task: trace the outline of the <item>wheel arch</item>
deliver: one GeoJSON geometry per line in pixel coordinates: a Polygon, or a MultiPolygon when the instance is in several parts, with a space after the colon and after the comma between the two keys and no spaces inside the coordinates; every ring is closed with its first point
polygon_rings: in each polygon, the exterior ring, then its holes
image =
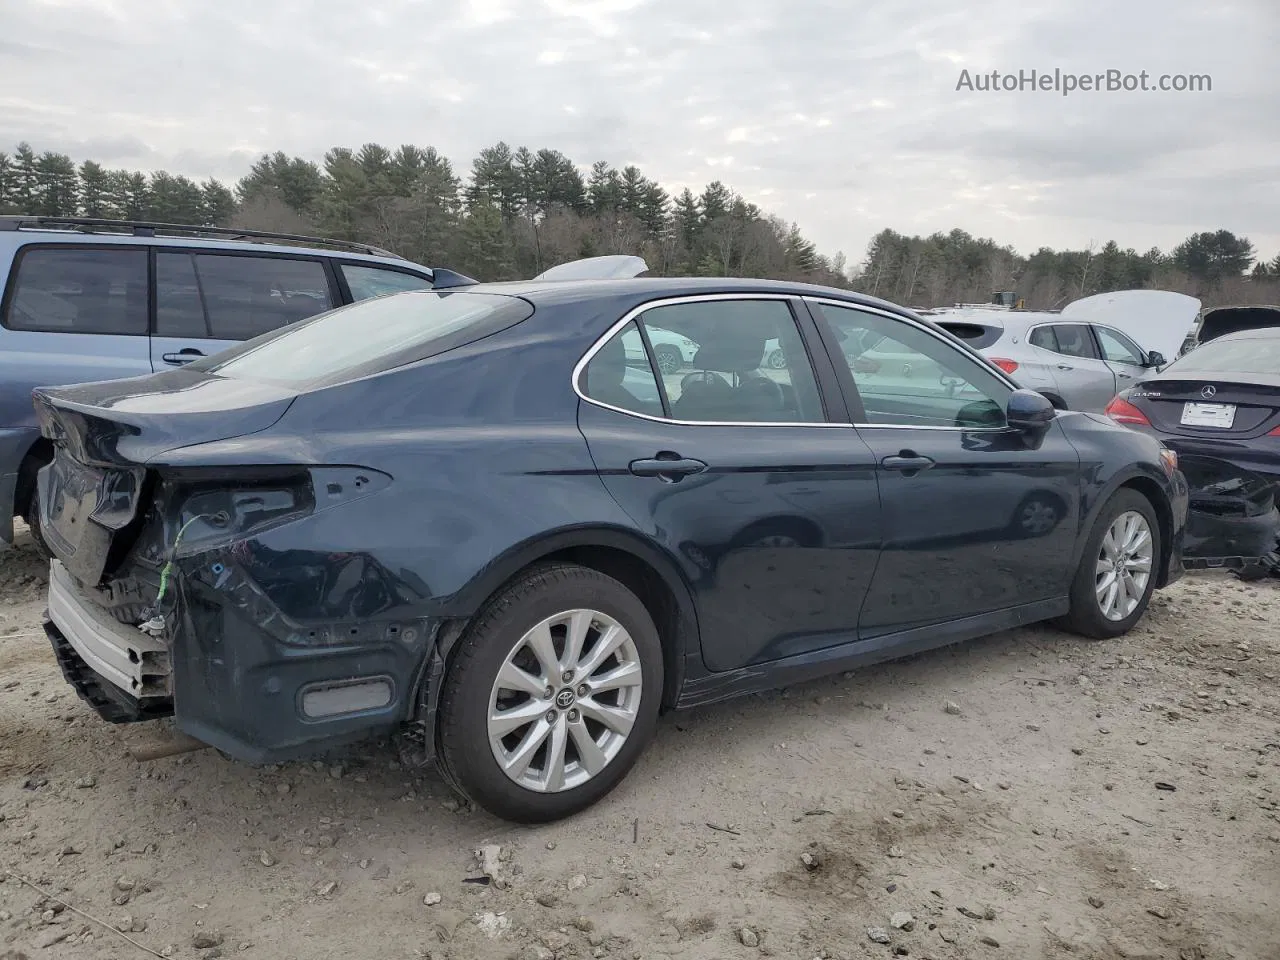
{"type": "Polygon", "coordinates": [[[1078,566],[1090,533],[1107,503],[1122,489],[1131,489],[1143,496],[1152,505],[1160,530],[1161,549],[1160,564],[1156,584],[1158,588],[1167,585],[1169,560],[1172,554],[1174,526],[1172,505],[1164,488],[1156,478],[1135,466],[1112,478],[1098,495],[1081,526],[1072,569],[1078,566]]]}
{"type": "Polygon", "coordinates": [[[533,567],[554,563],[571,563],[593,569],[617,580],[636,594],[654,619],[664,655],[663,708],[674,706],[684,679],[686,657],[700,652],[700,635],[692,591],[676,562],[655,545],[634,532],[612,527],[587,527],[561,531],[513,547],[486,568],[444,604],[441,612],[450,622],[438,633],[438,642],[442,644],[443,672],[447,672],[457,641],[466,633],[466,626],[493,596],[533,567]]]}
{"type": "Polygon", "coordinates": [[[53,445],[46,437],[39,437],[34,441],[25,454],[18,469],[17,481],[14,493],[13,516],[25,517],[36,487],[37,475],[40,469],[53,459],[53,445]]]}

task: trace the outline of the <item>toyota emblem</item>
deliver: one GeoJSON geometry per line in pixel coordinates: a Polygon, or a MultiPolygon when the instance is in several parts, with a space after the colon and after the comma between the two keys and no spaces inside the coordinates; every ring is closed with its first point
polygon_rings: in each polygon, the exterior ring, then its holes
{"type": "Polygon", "coordinates": [[[1212,385],[1205,385],[1201,391],[1201,396],[1205,399],[1212,399],[1216,394],[1216,388],[1212,385]]]}

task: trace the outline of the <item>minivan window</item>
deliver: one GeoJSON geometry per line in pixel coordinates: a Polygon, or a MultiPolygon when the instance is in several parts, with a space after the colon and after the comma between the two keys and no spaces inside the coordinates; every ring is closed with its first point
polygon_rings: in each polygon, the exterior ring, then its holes
{"type": "Polygon", "coordinates": [[[148,254],[146,248],[87,248],[60,245],[56,247],[38,247],[19,250],[3,318],[5,326],[16,331],[99,334],[104,335],[146,335],[148,322],[148,254]]]}
{"type": "Polygon", "coordinates": [[[333,310],[209,358],[192,363],[186,368],[227,377],[305,386],[334,383],[388,370],[457,348],[520,322],[533,313],[532,304],[515,297],[454,291],[416,291],[370,299],[333,310]]]}
{"type": "Polygon", "coordinates": [[[287,257],[173,252],[157,253],[157,336],[243,341],[328,310],[333,306],[326,272],[322,261],[287,257]]]}
{"type": "Polygon", "coordinates": [[[342,263],[340,268],[351,292],[352,301],[357,301],[390,294],[414,290],[431,289],[432,281],[426,277],[401,271],[356,264],[342,263]]]}

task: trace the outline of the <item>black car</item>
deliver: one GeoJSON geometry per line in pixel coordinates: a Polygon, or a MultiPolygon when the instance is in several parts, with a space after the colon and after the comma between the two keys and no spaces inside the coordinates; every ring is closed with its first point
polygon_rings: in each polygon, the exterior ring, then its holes
{"type": "MultiPolygon", "coordinates": [[[[1189,555],[1219,558],[1268,558],[1275,550],[1280,517],[1275,505],[1277,485],[1280,480],[1280,326],[1257,327],[1226,333],[1215,327],[1210,338],[1157,373],[1151,373],[1117,396],[1105,410],[1114,420],[1156,437],[1177,453],[1191,489],[1191,516],[1186,547],[1189,555]]],[[[1213,314],[1236,318],[1239,324],[1252,315],[1265,316],[1265,307],[1248,314],[1243,307],[1213,314]]],[[[1267,563],[1250,567],[1265,574],[1267,563]]]]}
{"type": "Polygon", "coordinates": [[[36,391],[39,420],[57,455],[40,477],[44,525],[54,553],[47,630],[68,679],[109,720],[124,721],[174,714],[180,730],[249,762],[283,760],[374,733],[399,731],[479,805],[514,821],[547,821],[594,803],[623,778],[653,733],[660,709],[700,705],[1051,618],[1090,638],[1116,637],[1134,627],[1154,590],[1178,577],[1187,494],[1174,457],[1157,442],[1095,415],[1058,412],[940,329],[896,306],[842,290],[750,279],[631,279],[483,284],[390,296],[335,310],[170,372],[134,380],[36,391]],[[886,339],[932,378],[855,367],[841,345],[870,335],[886,339]],[[691,365],[665,373],[653,361],[651,326],[697,343],[691,365]],[[768,342],[788,356],[783,370],[766,365],[768,342]]]}

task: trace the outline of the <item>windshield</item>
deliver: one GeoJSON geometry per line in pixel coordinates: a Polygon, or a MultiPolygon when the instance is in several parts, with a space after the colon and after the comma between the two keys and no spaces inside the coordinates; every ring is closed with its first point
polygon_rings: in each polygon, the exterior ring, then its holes
{"type": "Polygon", "coordinates": [[[1280,369],[1280,337],[1258,337],[1238,340],[1214,340],[1200,346],[1179,359],[1165,370],[1165,374],[1224,373],[1267,374],[1275,375],[1280,369]]]}
{"type": "Polygon", "coordinates": [[[370,375],[430,357],[472,342],[524,320],[534,312],[529,302],[511,296],[428,290],[399,293],[348,305],[249,341],[232,350],[191,365],[193,369],[225,377],[312,386],[370,375]]]}

